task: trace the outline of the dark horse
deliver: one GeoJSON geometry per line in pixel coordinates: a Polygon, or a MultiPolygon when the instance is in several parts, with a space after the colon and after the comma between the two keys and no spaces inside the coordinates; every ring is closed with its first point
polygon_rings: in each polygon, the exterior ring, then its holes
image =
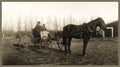
{"type": "Polygon", "coordinates": [[[63,43],[65,51],[65,55],[67,53],[71,53],[71,48],[70,50],[71,44],[71,42],[72,38],[83,39],[83,57],[86,53],[86,48],[89,40],[92,33],[96,32],[96,27],[99,26],[100,26],[101,29],[105,30],[106,28],[106,26],[104,20],[102,18],[98,17],[98,18],[87,23],[82,24],[84,25],[79,25],[69,24],[65,26],[64,25],[63,32],[63,43]]]}

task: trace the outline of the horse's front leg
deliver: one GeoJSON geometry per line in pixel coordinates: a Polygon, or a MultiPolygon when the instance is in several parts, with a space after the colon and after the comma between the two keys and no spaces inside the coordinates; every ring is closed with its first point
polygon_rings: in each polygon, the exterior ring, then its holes
{"type": "Polygon", "coordinates": [[[57,39],[57,44],[60,50],[62,51],[61,47],[60,46],[60,41],[59,43],[60,39],[61,38],[57,39]]]}
{"type": "Polygon", "coordinates": [[[84,38],[83,43],[83,57],[86,53],[86,50],[88,42],[90,38],[84,38]]]}
{"type": "Polygon", "coordinates": [[[59,39],[60,38],[56,37],[56,42],[60,50],[61,50],[60,46],[59,45],[59,39]]]}
{"type": "Polygon", "coordinates": [[[69,38],[68,41],[68,49],[70,55],[71,53],[71,42],[72,38],[69,38]]]}

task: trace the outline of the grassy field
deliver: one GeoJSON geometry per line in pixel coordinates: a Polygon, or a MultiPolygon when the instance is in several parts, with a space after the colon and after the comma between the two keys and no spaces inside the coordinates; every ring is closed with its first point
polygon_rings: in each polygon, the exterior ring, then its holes
{"type": "MultiPolygon", "coordinates": [[[[118,65],[118,50],[117,52],[118,48],[117,47],[118,43],[118,39],[116,38],[93,38],[89,41],[86,52],[87,52],[87,56],[85,57],[83,57],[81,56],[83,47],[82,38],[81,40],[75,39],[72,40],[72,48],[71,46],[72,54],[70,55],[64,55],[64,53],[60,51],[59,50],[56,44],[54,43],[56,42],[52,42],[52,44],[51,44],[53,48],[46,47],[39,49],[39,51],[32,50],[27,47],[29,46],[27,45],[32,44],[29,39],[28,42],[22,43],[25,44],[25,48],[21,49],[20,50],[16,48],[13,44],[18,42],[17,39],[8,37],[10,38],[5,37],[7,38],[3,38],[2,43],[2,64],[5,65],[47,65],[45,64],[52,65],[118,65]]],[[[27,40],[22,40],[25,41],[27,40]]]]}

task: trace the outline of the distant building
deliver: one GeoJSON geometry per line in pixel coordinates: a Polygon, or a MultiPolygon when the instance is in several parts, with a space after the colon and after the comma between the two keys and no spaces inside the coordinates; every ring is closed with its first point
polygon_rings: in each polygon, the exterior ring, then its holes
{"type": "Polygon", "coordinates": [[[116,21],[106,24],[107,28],[105,31],[105,37],[118,37],[118,21],[116,21]]]}

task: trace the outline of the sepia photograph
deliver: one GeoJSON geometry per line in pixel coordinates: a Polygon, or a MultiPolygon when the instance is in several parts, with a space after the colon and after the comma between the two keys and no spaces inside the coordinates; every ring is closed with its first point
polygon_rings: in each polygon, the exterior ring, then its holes
{"type": "Polygon", "coordinates": [[[118,2],[2,2],[2,46],[1,44],[2,50],[2,65],[118,65],[118,12],[118,2]]]}

